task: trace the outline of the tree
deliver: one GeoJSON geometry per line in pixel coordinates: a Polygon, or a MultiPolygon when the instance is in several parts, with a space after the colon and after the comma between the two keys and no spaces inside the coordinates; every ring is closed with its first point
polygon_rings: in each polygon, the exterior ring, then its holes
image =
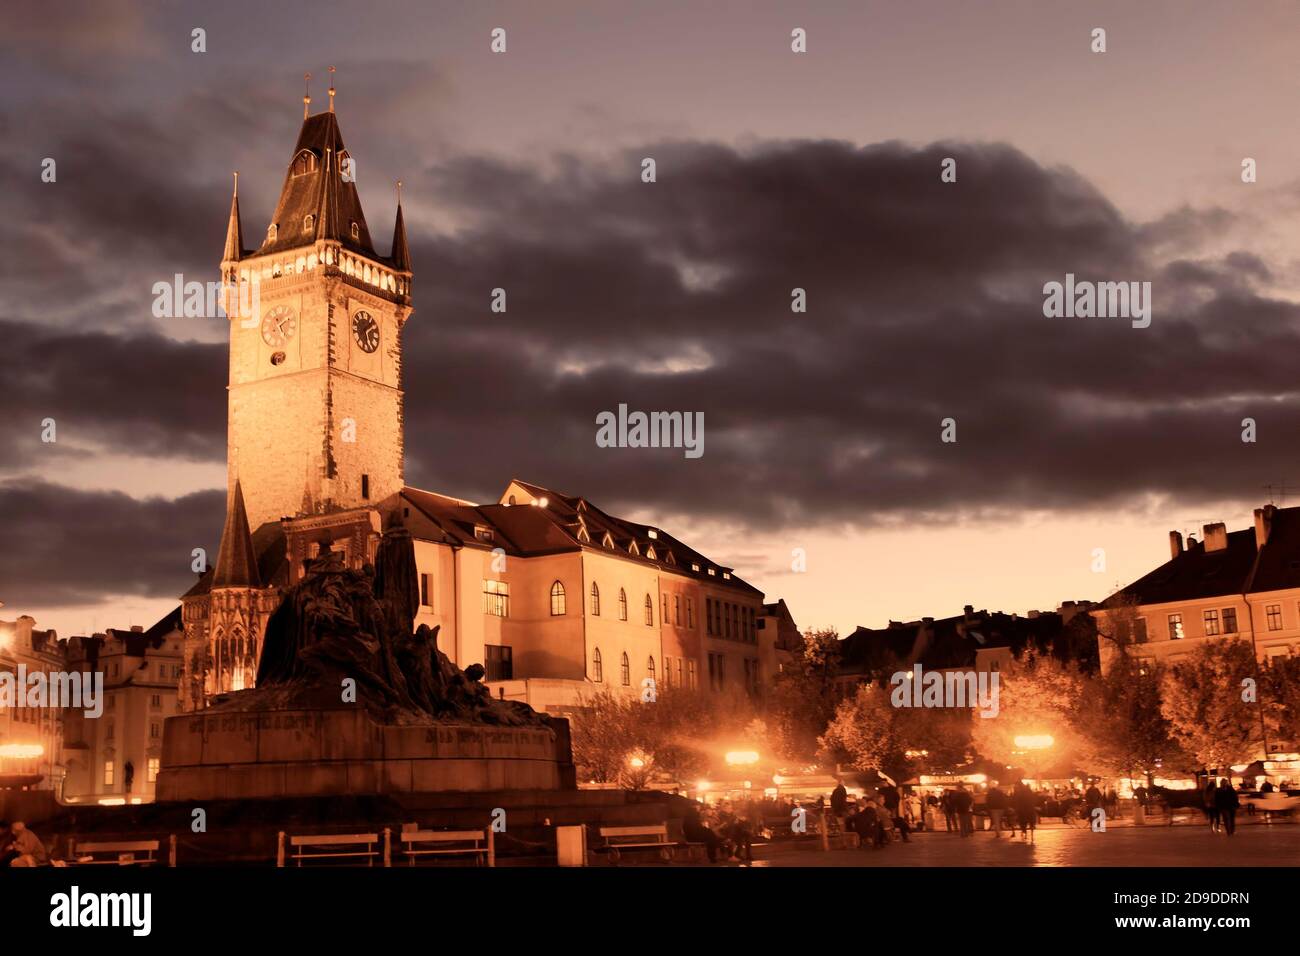
{"type": "Polygon", "coordinates": [[[898,781],[935,766],[961,767],[969,758],[971,711],[966,708],[895,707],[889,689],[869,683],[859,686],[854,697],[841,701],[819,742],[820,755],[829,762],[849,764],[859,770],[878,770],[898,781]]]}
{"type": "Polygon", "coordinates": [[[1125,655],[1133,645],[1147,642],[1145,618],[1141,615],[1141,601],[1133,592],[1123,591],[1115,594],[1105,602],[1103,608],[1094,616],[1097,638],[1108,643],[1114,651],[1125,655]]]}
{"type": "Polygon", "coordinates": [[[1186,756],[1172,737],[1170,726],[1161,709],[1162,668],[1155,661],[1145,661],[1123,652],[1114,657],[1106,673],[1084,682],[1079,726],[1089,767],[1134,779],[1135,774],[1145,774],[1150,786],[1153,768],[1162,764],[1169,766],[1185,762],[1186,756]]]}
{"type": "Polygon", "coordinates": [[[898,747],[894,737],[895,708],[891,705],[887,691],[873,684],[864,684],[859,686],[854,697],[842,701],[818,742],[819,750],[829,762],[848,763],[859,770],[885,770],[886,765],[895,764],[898,747]]]}
{"type": "Polygon", "coordinates": [[[982,756],[1001,764],[1025,767],[1032,772],[1040,772],[1053,767],[1076,762],[1087,752],[1086,742],[1078,730],[1084,678],[1074,666],[1029,647],[1020,659],[1013,660],[999,673],[997,715],[988,717],[974,716],[971,720],[973,745],[982,756]],[[1051,744],[1039,746],[1043,741],[1027,743],[1025,737],[1052,737],[1051,744]]]}
{"type": "Polygon", "coordinates": [[[1162,680],[1162,714],[1169,723],[1172,736],[1201,766],[1217,769],[1248,762],[1261,755],[1263,741],[1256,664],[1251,643],[1238,639],[1225,639],[1206,643],[1166,668],[1162,680]]]}
{"type": "Polygon", "coordinates": [[[1266,725],[1269,729],[1269,742],[1273,749],[1293,751],[1300,747],[1300,656],[1273,657],[1260,667],[1261,694],[1260,698],[1265,708],[1266,725]]]}
{"type": "Polygon", "coordinates": [[[614,692],[607,688],[582,696],[570,727],[574,760],[580,779],[615,784],[631,789],[643,789],[655,776],[678,781],[693,779],[708,771],[717,761],[721,742],[751,741],[762,725],[753,726],[755,716],[752,703],[740,689],[722,693],[709,693],[670,686],[658,687],[654,700],[644,701],[639,696],[614,692]]]}
{"type": "Polygon", "coordinates": [[[834,683],[839,655],[838,633],[832,629],[815,631],[808,630],[794,649],[792,662],[775,677],[767,702],[767,725],[769,746],[776,756],[797,762],[810,762],[819,749],[818,739],[835,714],[836,700],[834,683]]]}

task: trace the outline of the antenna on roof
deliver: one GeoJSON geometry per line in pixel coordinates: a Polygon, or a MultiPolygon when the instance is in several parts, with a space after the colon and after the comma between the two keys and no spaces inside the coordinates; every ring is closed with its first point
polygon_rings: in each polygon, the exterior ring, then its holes
{"type": "Polygon", "coordinates": [[[303,99],[304,107],[304,113],[303,117],[305,121],[309,115],[309,107],[311,100],[309,92],[309,86],[311,75],[309,72],[304,74],[305,88],[305,94],[303,99]]]}
{"type": "Polygon", "coordinates": [[[333,80],[333,75],[335,72],[335,67],[331,65],[328,69],[330,76],[330,86],[328,91],[329,99],[329,112],[334,113],[334,102],[335,90],[333,80]]]}
{"type": "Polygon", "coordinates": [[[1268,484],[1263,487],[1269,497],[1269,504],[1275,504],[1274,497],[1281,497],[1283,504],[1287,495],[1300,491],[1296,486],[1288,486],[1284,477],[1280,486],[1276,486],[1272,484],[1268,484]]]}

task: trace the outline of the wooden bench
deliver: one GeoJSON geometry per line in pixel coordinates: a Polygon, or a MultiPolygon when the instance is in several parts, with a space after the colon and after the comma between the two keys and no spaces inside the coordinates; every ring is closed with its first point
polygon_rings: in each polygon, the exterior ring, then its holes
{"type": "Polygon", "coordinates": [[[647,826],[599,827],[599,835],[604,842],[597,849],[606,852],[611,863],[617,864],[624,849],[645,848],[659,849],[660,858],[666,862],[671,862],[674,845],[668,841],[667,825],[647,826]]]}
{"type": "MultiPolygon", "coordinates": [[[[157,857],[161,844],[161,840],[93,842],[78,842],[69,839],[68,857],[78,865],[155,865],[160,862],[157,857]],[[108,858],[95,858],[99,854],[113,854],[108,858]],[[143,853],[143,859],[136,856],[143,853]]],[[[169,866],[175,866],[175,836],[169,837],[169,866]]]]}
{"type": "Polygon", "coordinates": [[[399,835],[401,851],[406,857],[409,866],[415,866],[417,856],[472,856],[476,865],[495,866],[495,851],[493,831],[489,828],[485,830],[446,831],[426,830],[404,830],[399,835]],[[462,844],[458,846],[447,846],[447,844],[462,844]]]}
{"type": "Polygon", "coordinates": [[[390,830],[386,828],[381,833],[357,833],[301,835],[287,835],[284,830],[278,833],[277,867],[286,867],[286,859],[293,859],[300,868],[305,860],[364,858],[367,866],[374,867],[375,859],[382,854],[382,866],[390,866],[391,857],[390,830]],[[286,858],[286,836],[288,847],[292,851],[286,858]],[[375,848],[382,840],[382,849],[375,848]]]}

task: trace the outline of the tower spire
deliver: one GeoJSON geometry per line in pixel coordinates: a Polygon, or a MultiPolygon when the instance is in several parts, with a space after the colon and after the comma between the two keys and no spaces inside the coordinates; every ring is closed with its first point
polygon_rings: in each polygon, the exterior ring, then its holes
{"type": "Polygon", "coordinates": [[[213,577],[211,587],[238,587],[261,588],[261,583],[240,482],[237,478],[228,509],[213,577]]]}
{"type": "Polygon", "coordinates": [[[397,209],[390,258],[395,268],[407,272],[411,271],[411,264],[401,203],[401,181],[397,181],[397,209]]]}
{"type": "Polygon", "coordinates": [[[232,262],[240,260],[243,253],[242,232],[238,200],[238,172],[234,171],[234,188],[223,257],[223,262],[232,262]]]}
{"type": "Polygon", "coordinates": [[[311,75],[309,72],[304,74],[305,88],[305,94],[303,99],[304,107],[303,119],[306,120],[309,115],[309,107],[311,101],[309,89],[311,75]]]}

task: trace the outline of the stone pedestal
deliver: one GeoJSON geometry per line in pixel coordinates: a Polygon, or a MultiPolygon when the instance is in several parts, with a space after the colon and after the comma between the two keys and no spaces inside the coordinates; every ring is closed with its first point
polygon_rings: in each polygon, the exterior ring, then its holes
{"type": "Polygon", "coordinates": [[[566,728],[505,727],[476,724],[437,723],[393,725],[381,724],[360,709],[296,709],[188,714],[167,719],[156,793],[159,801],[371,794],[565,789],[573,777],[566,728]]]}

